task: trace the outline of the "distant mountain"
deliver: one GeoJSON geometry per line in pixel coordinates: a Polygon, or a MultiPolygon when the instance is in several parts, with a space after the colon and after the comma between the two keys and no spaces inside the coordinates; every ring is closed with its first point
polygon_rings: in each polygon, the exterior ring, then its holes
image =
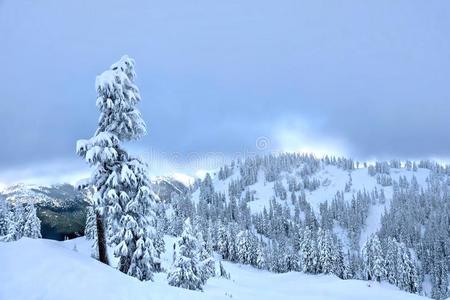
{"type": "Polygon", "coordinates": [[[69,184],[62,184],[47,186],[40,186],[28,184],[17,184],[5,188],[1,193],[12,203],[32,203],[39,207],[42,207],[61,210],[70,210],[78,207],[83,203],[85,198],[83,193],[79,191],[69,184]]]}
{"type": "Polygon", "coordinates": [[[152,182],[152,187],[154,192],[159,196],[162,201],[167,203],[170,202],[171,197],[173,193],[179,194],[184,194],[190,192],[190,187],[186,185],[186,184],[175,178],[170,176],[160,176],[155,178],[152,182]]]}

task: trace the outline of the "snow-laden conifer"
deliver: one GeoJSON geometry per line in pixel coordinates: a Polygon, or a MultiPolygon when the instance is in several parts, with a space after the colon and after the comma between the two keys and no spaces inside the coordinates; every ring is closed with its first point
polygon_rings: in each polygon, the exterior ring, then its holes
{"type": "Polygon", "coordinates": [[[316,273],[318,264],[318,254],[316,238],[315,234],[309,228],[305,228],[303,232],[300,244],[300,248],[302,261],[301,265],[303,266],[303,271],[307,273],[316,273]]]}
{"type": "Polygon", "coordinates": [[[205,284],[208,279],[215,276],[215,262],[212,254],[212,250],[204,240],[200,231],[197,231],[197,238],[199,249],[200,268],[201,272],[201,276],[202,284],[205,284]]]}
{"type": "Polygon", "coordinates": [[[34,238],[34,239],[38,238],[42,238],[41,231],[41,222],[37,215],[36,209],[34,205],[32,204],[28,204],[25,209],[24,212],[25,216],[25,220],[22,231],[22,235],[23,237],[34,238]]]}
{"type": "Polygon", "coordinates": [[[365,279],[369,280],[373,280],[380,281],[385,278],[386,274],[386,265],[384,256],[382,250],[380,241],[377,235],[372,235],[366,243],[363,248],[362,253],[363,263],[364,269],[365,279]]]}
{"type": "Polygon", "coordinates": [[[184,224],[183,232],[177,243],[178,253],[175,254],[175,261],[173,266],[168,275],[168,281],[169,285],[192,290],[202,290],[202,286],[203,282],[202,277],[202,272],[200,260],[199,243],[192,229],[192,227],[189,217],[184,224]]]}
{"type": "Polygon", "coordinates": [[[109,241],[114,247],[114,254],[119,260],[118,270],[142,280],[152,279],[155,250],[153,244],[155,218],[154,207],[157,196],[152,192],[146,166],[141,160],[128,154],[121,144],[125,142],[138,139],[146,133],[146,126],[136,106],[141,100],[139,91],[134,81],[136,75],[134,69],[135,61],[127,56],[123,56],[120,60],[96,78],[96,88],[98,95],[96,104],[100,112],[98,127],[93,137],[87,140],[81,140],[77,142],[77,153],[82,157],[94,168],[90,182],[95,191],[93,196],[94,204],[108,225],[109,241]]]}
{"type": "Polygon", "coordinates": [[[332,273],[333,271],[334,254],[333,251],[333,241],[331,236],[328,230],[319,229],[318,234],[318,238],[317,245],[319,258],[318,262],[319,272],[326,274],[332,273]]]}

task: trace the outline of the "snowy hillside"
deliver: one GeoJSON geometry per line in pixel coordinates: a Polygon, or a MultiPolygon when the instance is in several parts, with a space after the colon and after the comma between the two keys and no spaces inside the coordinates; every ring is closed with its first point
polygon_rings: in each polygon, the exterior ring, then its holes
{"type": "Polygon", "coordinates": [[[412,293],[430,296],[436,299],[448,298],[448,252],[450,244],[442,242],[450,239],[448,230],[450,210],[449,187],[450,167],[426,160],[416,162],[395,160],[380,162],[360,163],[347,158],[324,157],[320,159],[307,155],[286,153],[281,155],[249,158],[235,162],[205,176],[203,180],[196,183],[197,190],[192,194],[192,204],[188,204],[190,200],[175,200],[173,204],[175,211],[173,234],[177,235],[178,216],[195,217],[198,228],[207,236],[212,236],[212,247],[231,261],[242,262],[264,269],[279,273],[299,270],[311,274],[334,274],[341,278],[386,281],[412,293]],[[246,249],[251,248],[255,253],[252,259],[240,252],[239,248],[246,249]],[[193,216],[190,205],[195,207],[193,216]]]}
{"type": "MultiPolygon", "coordinates": [[[[297,273],[276,274],[242,265],[224,262],[224,266],[231,275],[231,280],[220,278],[210,278],[202,293],[168,286],[164,273],[157,274],[154,282],[141,282],[114,269],[103,265],[90,257],[90,242],[82,238],[64,242],[45,240],[33,240],[24,238],[16,242],[0,244],[0,264],[2,268],[0,275],[0,299],[31,300],[43,299],[50,300],[104,299],[115,300],[133,299],[138,300],[142,299],[169,300],[182,299],[191,300],[204,299],[271,300],[276,299],[291,300],[304,299],[328,300],[375,299],[403,300],[426,299],[421,297],[403,292],[388,284],[371,283],[355,280],[341,280],[333,276],[316,276],[297,273]]],[[[168,267],[172,239],[166,239],[167,248],[164,263],[168,267]]]]}
{"type": "MultiPolygon", "coordinates": [[[[393,185],[385,186],[377,182],[376,176],[369,176],[368,167],[362,167],[351,170],[345,170],[334,165],[326,165],[322,164],[319,169],[310,176],[318,180],[320,184],[316,189],[311,191],[305,190],[305,199],[309,203],[316,214],[320,214],[320,204],[333,199],[338,192],[343,192],[344,199],[348,202],[350,202],[354,194],[360,191],[372,192],[376,188],[380,193],[383,189],[386,199],[384,204],[371,205],[364,229],[361,234],[360,245],[364,243],[370,235],[376,232],[380,227],[380,220],[385,208],[388,208],[393,195],[393,185]],[[347,185],[351,174],[352,182],[350,190],[345,191],[347,185]]],[[[245,191],[249,191],[253,196],[252,200],[247,203],[252,213],[261,213],[264,208],[269,209],[271,199],[275,199],[279,203],[288,205],[292,208],[294,207],[287,201],[281,200],[279,196],[275,194],[275,185],[277,181],[270,182],[265,179],[265,171],[259,169],[256,183],[245,186],[245,191]]],[[[392,180],[398,182],[400,177],[405,177],[409,182],[414,176],[420,186],[425,187],[427,178],[430,174],[430,169],[418,168],[414,172],[412,169],[400,168],[390,168],[390,176],[392,180]]],[[[239,166],[235,166],[232,171],[232,175],[225,179],[220,179],[217,172],[212,172],[212,182],[215,192],[224,194],[226,199],[229,199],[229,188],[231,183],[241,180],[242,176],[239,171],[239,166]]],[[[279,181],[287,190],[289,178],[296,178],[301,181],[300,173],[305,165],[300,165],[287,172],[282,172],[279,177],[279,181]]],[[[198,202],[200,194],[200,188],[192,194],[194,202],[198,202]]]]}

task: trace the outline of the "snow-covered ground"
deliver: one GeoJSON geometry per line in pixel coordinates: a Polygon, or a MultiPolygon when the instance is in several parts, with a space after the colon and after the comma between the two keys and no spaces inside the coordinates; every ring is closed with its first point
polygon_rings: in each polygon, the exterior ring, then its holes
{"type": "MultiPolygon", "coordinates": [[[[89,242],[82,238],[64,242],[45,240],[35,240],[24,238],[16,242],[0,243],[0,300],[64,300],[97,299],[120,300],[124,299],[187,300],[208,299],[271,300],[275,299],[292,300],[304,299],[309,300],[353,300],[376,300],[380,299],[399,300],[426,299],[412,294],[405,293],[390,285],[353,280],[341,280],[333,276],[317,275],[308,275],[297,273],[276,274],[246,266],[224,262],[224,266],[231,275],[231,280],[220,278],[211,278],[204,288],[204,292],[191,291],[169,286],[164,273],[156,274],[154,282],[141,282],[101,263],[89,257],[90,249],[89,242]]],[[[166,241],[167,251],[163,260],[164,267],[169,267],[171,260],[171,249],[174,239],[168,237],[166,241]]]]}

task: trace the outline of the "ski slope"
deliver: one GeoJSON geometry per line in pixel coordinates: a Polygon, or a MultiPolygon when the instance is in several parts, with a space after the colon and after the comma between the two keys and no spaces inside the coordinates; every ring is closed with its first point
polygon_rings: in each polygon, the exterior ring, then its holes
{"type": "MultiPolygon", "coordinates": [[[[391,285],[353,280],[341,280],[333,276],[317,275],[308,275],[297,273],[276,274],[242,265],[224,262],[224,266],[231,275],[231,280],[220,278],[211,278],[204,288],[204,292],[191,291],[169,286],[164,273],[156,274],[154,282],[141,282],[95,260],[90,257],[90,242],[82,238],[64,242],[45,240],[35,240],[24,238],[16,242],[0,243],[0,300],[69,300],[92,299],[125,300],[123,299],[144,300],[198,300],[204,299],[271,300],[275,299],[292,300],[304,299],[313,300],[376,300],[380,299],[401,300],[428,299],[415,295],[406,293],[391,285]]],[[[167,251],[163,259],[163,267],[170,268],[173,238],[166,238],[167,251]]]]}

